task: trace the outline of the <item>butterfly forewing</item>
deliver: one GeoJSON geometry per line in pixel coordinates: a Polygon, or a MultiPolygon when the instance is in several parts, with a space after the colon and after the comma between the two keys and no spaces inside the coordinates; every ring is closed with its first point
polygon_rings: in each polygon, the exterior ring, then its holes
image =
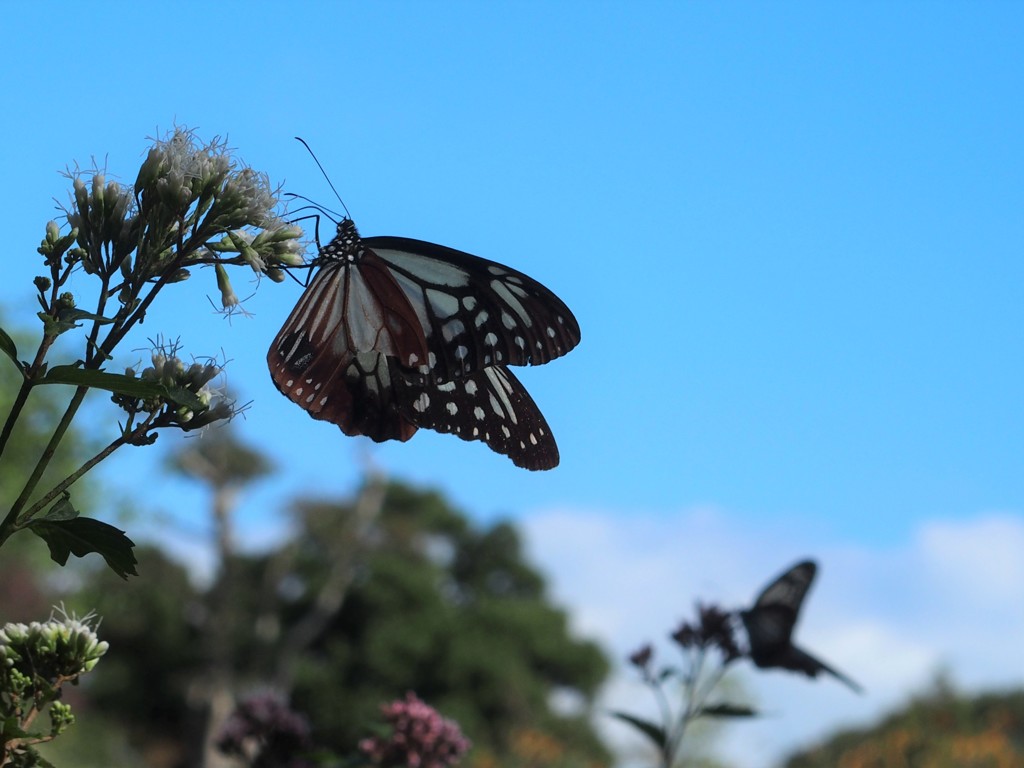
{"type": "Polygon", "coordinates": [[[453,434],[465,440],[480,440],[497,452],[508,456],[518,466],[532,470],[550,469],[558,465],[559,458],[558,449],[545,418],[520,381],[505,366],[494,366],[449,382],[438,384],[422,384],[401,381],[401,377],[395,376],[398,406],[403,416],[414,425],[444,433],[453,434]]]}
{"type": "Polygon", "coordinates": [[[416,313],[388,269],[380,260],[371,257],[354,266],[338,262],[328,263],[316,273],[272,345],[272,352],[280,356],[291,370],[298,372],[304,368],[305,359],[299,351],[306,345],[317,350],[327,351],[340,362],[360,352],[375,351],[396,359],[408,367],[422,364],[428,357],[425,337],[421,331],[416,313]]]}
{"type": "Polygon", "coordinates": [[[797,614],[816,573],[816,564],[811,561],[804,561],[792,567],[765,588],[758,597],[754,607],[773,606],[783,607],[797,614]]]}
{"type": "Polygon", "coordinates": [[[580,331],[577,321],[566,305],[551,291],[533,279],[511,268],[459,251],[423,241],[396,237],[369,237],[361,243],[387,264],[417,315],[431,354],[427,364],[416,367],[417,372],[436,382],[444,382],[493,365],[539,365],[565,354],[580,342],[580,331]]]}
{"type": "Polygon", "coordinates": [[[794,566],[768,585],[760,594],[752,608],[742,613],[741,617],[749,637],[752,657],[768,656],[780,649],[789,645],[800,608],[816,573],[816,565],[811,561],[804,561],[794,566]]]}

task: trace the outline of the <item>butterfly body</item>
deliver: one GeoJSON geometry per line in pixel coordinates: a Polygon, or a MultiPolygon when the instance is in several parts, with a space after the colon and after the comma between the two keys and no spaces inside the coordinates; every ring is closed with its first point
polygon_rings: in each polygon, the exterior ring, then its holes
{"type": "Polygon", "coordinates": [[[317,255],[317,272],[271,346],[267,361],[277,389],[315,418],[336,423],[348,435],[366,435],[375,440],[408,440],[421,427],[483,442],[527,469],[546,469],[558,464],[558,452],[545,419],[522,385],[505,366],[542,364],[566,353],[580,341],[579,326],[567,306],[542,284],[507,266],[425,241],[396,237],[361,238],[349,218],[339,223],[337,236],[317,255]]]}
{"type": "Polygon", "coordinates": [[[739,613],[749,638],[749,656],[755,665],[761,668],[779,668],[801,672],[814,679],[820,672],[827,672],[858,692],[862,690],[859,685],[846,676],[794,645],[792,641],[792,635],[803,602],[816,574],[817,566],[813,561],[803,561],[792,567],[771,583],[761,592],[752,608],[739,613]]]}

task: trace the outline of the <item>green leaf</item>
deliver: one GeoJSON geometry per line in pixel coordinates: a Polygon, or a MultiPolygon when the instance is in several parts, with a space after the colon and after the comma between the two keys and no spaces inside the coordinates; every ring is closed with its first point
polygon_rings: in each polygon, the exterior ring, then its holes
{"type": "Polygon", "coordinates": [[[97,321],[102,324],[107,324],[115,322],[112,318],[108,318],[76,308],[71,308],[60,311],[60,322],[72,322],[85,319],[97,321]]]}
{"type": "Polygon", "coordinates": [[[44,335],[51,337],[56,337],[79,326],[72,322],[68,322],[53,318],[48,312],[40,312],[36,315],[42,320],[44,327],[44,335]]]}
{"type": "Polygon", "coordinates": [[[100,521],[90,518],[76,517],[72,519],[59,521],[41,518],[32,521],[26,526],[47,543],[52,560],[63,567],[72,553],[79,558],[94,552],[101,555],[112,570],[124,579],[129,575],[137,575],[135,568],[137,561],[132,550],[135,544],[120,530],[100,521]]]}
{"type": "Polygon", "coordinates": [[[80,320],[93,320],[103,324],[115,322],[114,320],[73,307],[59,310],[58,317],[54,318],[47,312],[40,312],[36,315],[43,321],[45,336],[56,336],[81,326],[80,320]]]}
{"type": "Polygon", "coordinates": [[[194,411],[201,411],[205,410],[207,406],[203,403],[195,393],[181,386],[174,386],[165,388],[165,397],[178,405],[183,405],[194,411]]]}
{"type": "Polygon", "coordinates": [[[664,729],[653,723],[619,711],[610,711],[610,715],[623,721],[631,725],[652,740],[659,749],[663,749],[666,745],[667,737],[664,729]]]}
{"type": "Polygon", "coordinates": [[[46,375],[36,382],[40,384],[65,384],[97,388],[142,399],[162,397],[168,398],[167,388],[160,384],[121,374],[114,374],[96,370],[82,368],[77,365],[61,365],[50,368],[46,375]]]}
{"type": "Polygon", "coordinates": [[[79,514],[70,501],[70,495],[66,490],[60,499],[58,499],[44,515],[37,519],[58,522],[70,520],[76,518],[79,514]]]}
{"type": "Polygon", "coordinates": [[[727,704],[716,704],[703,707],[696,712],[696,716],[723,717],[756,717],[760,714],[755,710],[747,706],[727,704]]]}
{"type": "Polygon", "coordinates": [[[15,343],[11,337],[0,327],[0,350],[7,354],[20,369],[22,367],[19,360],[15,343]]]}

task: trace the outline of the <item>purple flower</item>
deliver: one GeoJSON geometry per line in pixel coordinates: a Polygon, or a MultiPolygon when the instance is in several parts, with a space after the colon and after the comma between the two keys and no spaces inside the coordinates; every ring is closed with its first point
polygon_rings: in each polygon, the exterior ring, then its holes
{"type": "Polygon", "coordinates": [[[717,647],[723,655],[723,661],[727,664],[741,656],[735,640],[731,619],[731,614],[714,605],[705,605],[698,603],[697,608],[699,619],[694,625],[684,621],[670,637],[684,649],[717,647]]]}
{"type": "Polygon", "coordinates": [[[310,746],[310,726],[304,717],[290,709],[282,696],[272,692],[264,692],[252,696],[238,703],[235,710],[225,723],[217,740],[217,747],[226,754],[243,757],[252,768],[305,768],[311,764],[300,756],[310,746]]]}
{"type": "Polygon", "coordinates": [[[366,738],[359,743],[359,748],[374,764],[383,768],[446,768],[457,765],[460,759],[470,746],[470,742],[464,737],[457,723],[443,717],[434,709],[422,701],[414,693],[408,692],[404,700],[396,700],[381,707],[384,718],[392,728],[391,736],[366,738]]]}

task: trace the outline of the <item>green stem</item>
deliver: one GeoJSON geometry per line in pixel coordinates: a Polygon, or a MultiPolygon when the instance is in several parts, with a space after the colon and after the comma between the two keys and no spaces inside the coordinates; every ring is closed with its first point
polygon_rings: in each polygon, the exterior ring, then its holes
{"type": "Polygon", "coordinates": [[[73,473],[69,475],[44,496],[38,500],[21,515],[17,525],[23,525],[54,500],[97,464],[106,458],[119,448],[129,443],[130,439],[147,432],[155,414],[152,414],[145,422],[137,427],[123,433],[105,448],[87,461],[73,473]]]}
{"type": "Polygon", "coordinates": [[[688,726],[693,719],[698,708],[698,703],[703,700],[698,694],[699,682],[703,669],[706,651],[702,648],[697,651],[695,661],[688,665],[690,670],[686,678],[684,696],[686,703],[676,728],[669,739],[669,747],[666,764],[668,768],[674,763],[682,744],[683,739],[688,726]]]}
{"type": "Polygon", "coordinates": [[[179,255],[161,275],[151,290],[122,324],[113,328],[100,346],[100,350],[106,355],[110,355],[114,347],[127,333],[133,325],[143,317],[159,290],[167,284],[170,276],[187,260],[183,255],[179,255]]]}
{"type": "Polygon", "coordinates": [[[18,418],[27,400],[34,383],[35,377],[42,364],[49,349],[55,340],[55,337],[44,335],[41,341],[34,360],[27,370],[22,371],[23,375],[21,386],[0,435],[0,456],[2,456],[18,418]]]}
{"type": "Polygon", "coordinates": [[[0,526],[0,545],[12,534],[21,511],[34,491],[54,455],[59,444],[63,438],[89,389],[87,386],[78,386],[73,396],[43,453],[40,457],[32,474],[27,481],[22,492],[0,526]]]}

